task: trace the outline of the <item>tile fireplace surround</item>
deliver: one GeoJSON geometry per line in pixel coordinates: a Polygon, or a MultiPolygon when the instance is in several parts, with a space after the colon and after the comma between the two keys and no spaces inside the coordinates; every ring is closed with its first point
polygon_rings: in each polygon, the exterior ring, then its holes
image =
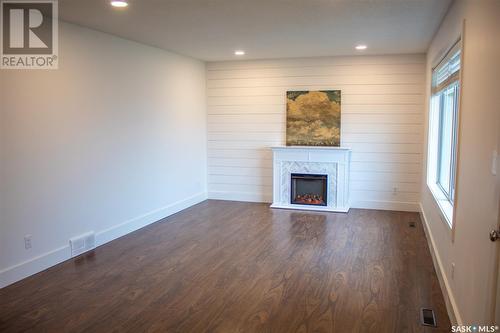
{"type": "Polygon", "coordinates": [[[350,209],[349,198],[349,173],[351,149],[343,147],[314,147],[292,146],[279,146],[277,147],[272,147],[273,155],[273,199],[272,208],[280,208],[306,210],[328,211],[337,212],[346,212],[350,209]],[[291,204],[291,173],[310,174],[327,175],[328,182],[327,187],[327,206],[322,206],[291,204]]]}

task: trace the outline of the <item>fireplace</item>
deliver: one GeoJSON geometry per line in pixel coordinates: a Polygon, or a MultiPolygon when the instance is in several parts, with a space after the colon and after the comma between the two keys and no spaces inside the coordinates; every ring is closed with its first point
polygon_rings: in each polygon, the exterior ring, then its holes
{"type": "Polygon", "coordinates": [[[348,212],[350,204],[349,195],[349,185],[350,161],[351,149],[344,147],[317,147],[280,146],[272,148],[273,154],[273,202],[271,208],[339,212],[348,212]],[[302,196],[311,193],[322,196],[321,200],[312,204],[302,196]],[[309,182],[313,187],[312,191],[304,189],[303,182],[309,182]],[[302,178],[311,176],[317,176],[308,181],[302,178]],[[301,179],[293,180],[298,176],[302,176],[301,179]],[[296,195],[301,195],[300,199],[296,195]],[[322,185],[317,187],[318,183],[322,185]]]}
{"type": "Polygon", "coordinates": [[[291,204],[309,205],[318,206],[327,206],[327,175],[315,174],[309,174],[291,173],[291,204]]]}

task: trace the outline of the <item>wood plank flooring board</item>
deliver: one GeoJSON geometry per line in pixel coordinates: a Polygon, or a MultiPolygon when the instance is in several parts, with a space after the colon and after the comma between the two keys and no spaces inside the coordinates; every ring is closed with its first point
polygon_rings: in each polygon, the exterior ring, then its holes
{"type": "Polygon", "coordinates": [[[89,253],[68,261],[0,290],[0,332],[340,332],[448,332],[450,325],[418,213],[352,209],[348,214],[326,213],[269,209],[267,204],[208,200],[172,216],[100,247],[89,253]],[[418,310],[422,307],[432,307],[436,312],[439,327],[435,329],[420,326],[418,310]],[[416,228],[408,227],[410,221],[416,222],[416,228]]]}

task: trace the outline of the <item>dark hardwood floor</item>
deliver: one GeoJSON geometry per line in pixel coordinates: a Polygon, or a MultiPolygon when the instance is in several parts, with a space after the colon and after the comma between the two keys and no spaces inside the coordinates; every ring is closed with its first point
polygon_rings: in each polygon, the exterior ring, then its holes
{"type": "Polygon", "coordinates": [[[418,214],[410,213],[352,209],[348,214],[322,213],[270,209],[267,204],[247,203],[209,200],[96,249],[91,253],[66,262],[0,290],[0,332],[7,332],[332,332],[450,332],[450,324],[418,214]],[[419,322],[419,310],[422,306],[435,309],[439,328],[422,327],[419,322]],[[409,228],[409,221],[416,221],[416,228],[409,228]]]}

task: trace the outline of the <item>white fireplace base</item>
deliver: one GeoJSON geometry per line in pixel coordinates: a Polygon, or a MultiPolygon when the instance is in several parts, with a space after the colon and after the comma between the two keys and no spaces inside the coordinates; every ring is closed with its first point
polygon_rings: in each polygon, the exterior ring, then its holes
{"type": "Polygon", "coordinates": [[[279,147],[272,147],[273,155],[273,199],[272,208],[278,208],[321,211],[340,212],[348,212],[350,207],[349,196],[349,175],[350,159],[351,149],[342,147],[313,147],[291,146],[281,146],[279,147]],[[314,174],[323,174],[328,176],[327,185],[327,205],[323,206],[294,204],[291,203],[291,173],[314,174]]]}
{"type": "Polygon", "coordinates": [[[274,203],[270,205],[271,208],[286,209],[304,210],[313,211],[320,211],[335,212],[339,212],[346,213],[349,211],[349,207],[333,208],[331,208],[327,206],[322,206],[304,205],[290,204],[286,205],[274,204],[274,203]]]}

